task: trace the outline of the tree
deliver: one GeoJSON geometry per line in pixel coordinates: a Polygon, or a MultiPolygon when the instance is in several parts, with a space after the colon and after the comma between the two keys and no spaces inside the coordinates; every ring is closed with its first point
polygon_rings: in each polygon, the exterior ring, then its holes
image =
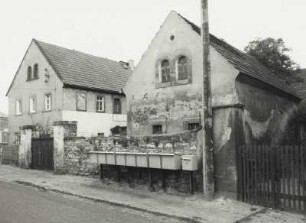
{"type": "Polygon", "coordinates": [[[248,46],[246,46],[244,50],[250,55],[256,58],[262,63],[271,69],[275,73],[280,75],[287,74],[291,74],[300,68],[290,57],[287,53],[291,51],[290,49],[286,47],[284,42],[282,38],[275,39],[273,38],[266,38],[264,39],[257,39],[253,41],[249,42],[248,46]]]}

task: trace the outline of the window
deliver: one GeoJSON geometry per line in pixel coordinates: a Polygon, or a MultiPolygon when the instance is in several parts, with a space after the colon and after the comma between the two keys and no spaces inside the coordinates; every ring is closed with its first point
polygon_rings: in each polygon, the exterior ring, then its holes
{"type": "Polygon", "coordinates": [[[3,143],[8,143],[8,132],[3,132],[2,144],[3,143]]]}
{"type": "Polygon", "coordinates": [[[15,145],[19,145],[20,143],[21,136],[20,133],[16,132],[15,134],[14,143],[15,145]]]}
{"type": "Polygon", "coordinates": [[[100,95],[99,94],[96,98],[96,111],[99,112],[104,112],[105,110],[105,108],[104,97],[100,95]]]}
{"type": "Polygon", "coordinates": [[[87,107],[86,94],[85,92],[77,92],[76,97],[76,106],[77,110],[82,111],[86,111],[87,108],[85,107],[87,107]]]}
{"type": "Polygon", "coordinates": [[[170,82],[170,64],[169,60],[164,60],[161,62],[160,69],[160,81],[163,82],[161,83],[170,82]]]}
{"type": "Polygon", "coordinates": [[[45,97],[45,111],[51,111],[52,107],[52,95],[50,94],[46,94],[45,97]]]}
{"type": "Polygon", "coordinates": [[[28,81],[32,79],[32,67],[30,66],[28,66],[27,71],[27,79],[28,81]]]}
{"type": "Polygon", "coordinates": [[[200,124],[198,123],[188,123],[188,130],[195,130],[199,128],[200,126],[200,124]]]}
{"type": "Polygon", "coordinates": [[[183,56],[179,57],[179,58],[177,62],[177,66],[178,76],[177,75],[178,80],[183,80],[188,79],[189,75],[188,74],[188,61],[186,56],[183,56]]]}
{"type": "Polygon", "coordinates": [[[163,133],[162,130],[162,125],[153,125],[153,129],[151,130],[153,130],[153,134],[162,134],[163,133]]]}
{"type": "Polygon", "coordinates": [[[16,100],[15,111],[16,115],[21,115],[22,113],[22,101],[20,100],[16,100]]]}
{"type": "Polygon", "coordinates": [[[36,65],[35,63],[34,68],[33,79],[38,79],[39,68],[37,63],[36,65]]]}
{"type": "Polygon", "coordinates": [[[30,99],[30,113],[35,113],[36,111],[36,98],[32,97],[30,99]]]}
{"type": "Polygon", "coordinates": [[[121,114],[121,103],[120,98],[114,98],[113,105],[113,113],[116,114],[121,114]]]}

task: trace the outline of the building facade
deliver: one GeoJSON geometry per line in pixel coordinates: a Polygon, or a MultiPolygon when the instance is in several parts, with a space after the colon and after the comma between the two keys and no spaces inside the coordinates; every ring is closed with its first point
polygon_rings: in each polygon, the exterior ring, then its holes
{"type": "Polygon", "coordinates": [[[12,82],[7,94],[9,101],[9,139],[10,143],[18,143],[20,135],[20,127],[28,125],[32,125],[39,134],[52,134],[52,126],[55,121],[77,121],[77,135],[87,137],[99,134],[110,135],[110,129],[116,126],[126,126],[126,117],[125,96],[121,90],[130,73],[127,63],[113,61],[111,60],[90,55],[80,52],[33,40],[30,45],[24,57],[12,82]]]}
{"type": "MultiPolygon", "coordinates": [[[[300,99],[286,84],[254,58],[249,56],[214,36],[210,34],[211,75],[213,114],[214,118],[213,123],[217,190],[236,191],[236,147],[246,144],[280,144],[286,139],[290,126],[290,122],[295,113],[300,99]]],[[[127,102],[128,134],[136,137],[173,135],[195,130],[201,130],[202,110],[202,76],[203,64],[202,45],[200,33],[201,29],[177,13],[172,11],[168,16],[159,31],[150,44],[125,87],[127,102]]],[[[200,164],[202,157],[201,144],[197,146],[200,164]]]]}

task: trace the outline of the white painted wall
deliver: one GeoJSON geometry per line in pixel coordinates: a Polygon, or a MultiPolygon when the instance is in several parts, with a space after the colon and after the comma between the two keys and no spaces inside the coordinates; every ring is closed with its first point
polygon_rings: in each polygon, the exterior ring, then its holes
{"type": "Polygon", "coordinates": [[[127,116],[123,114],[117,115],[119,114],[100,113],[92,112],[68,111],[64,110],[66,111],[62,111],[62,120],[67,121],[77,121],[77,135],[80,136],[88,137],[95,136],[99,133],[104,133],[106,137],[107,136],[111,135],[110,129],[118,125],[118,126],[122,126],[122,127],[127,125],[126,117],[127,116]]]}

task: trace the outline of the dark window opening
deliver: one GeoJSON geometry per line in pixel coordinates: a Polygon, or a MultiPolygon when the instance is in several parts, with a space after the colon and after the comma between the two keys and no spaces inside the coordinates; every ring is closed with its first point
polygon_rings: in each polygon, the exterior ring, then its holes
{"type": "Polygon", "coordinates": [[[200,124],[198,123],[188,123],[188,130],[195,130],[199,128],[200,126],[200,124]]]}
{"type": "Polygon", "coordinates": [[[28,66],[27,71],[27,80],[31,80],[32,78],[32,67],[30,66],[28,66]]]}
{"type": "Polygon", "coordinates": [[[153,134],[162,134],[163,133],[162,130],[162,125],[153,125],[153,134]]]}
{"type": "Polygon", "coordinates": [[[161,81],[162,83],[166,82],[170,82],[170,62],[167,60],[163,60],[161,63],[161,81]]]}
{"type": "Polygon", "coordinates": [[[186,57],[185,56],[181,56],[178,61],[178,80],[183,80],[188,79],[188,62],[186,57]]]}
{"type": "Polygon", "coordinates": [[[114,98],[113,105],[113,113],[116,114],[121,114],[122,110],[121,112],[121,102],[119,98],[114,98]]]}
{"type": "Polygon", "coordinates": [[[37,63],[36,65],[35,63],[34,68],[33,79],[38,79],[39,68],[37,63]]]}

